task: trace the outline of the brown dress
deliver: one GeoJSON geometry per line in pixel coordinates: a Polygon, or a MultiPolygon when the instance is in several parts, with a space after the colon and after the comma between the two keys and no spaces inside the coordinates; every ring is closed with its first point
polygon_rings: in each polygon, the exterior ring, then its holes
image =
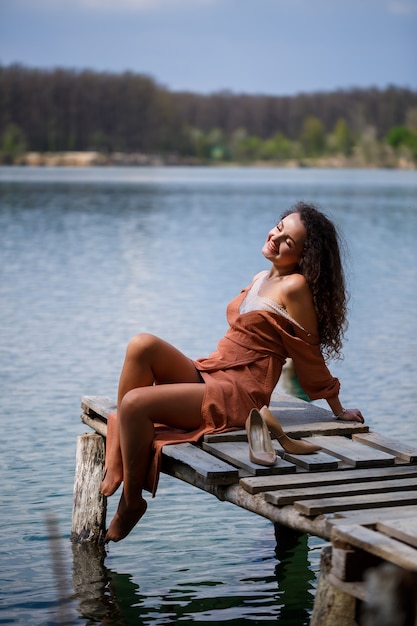
{"type": "Polygon", "coordinates": [[[199,359],[193,363],[199,371],[206,386],[201,411],[202,420],[199,429],[190,432],[173,430],[162,425],[157,427],[157,433],[154,442],[154,454],[147,481],[148,489],[155,495],[160,471],[162,446],[182,442],[197,442],[205,433],[216,433],[243,428],[250,410],[255,407],[259,408],[269,404],[271,395],[279,379],[286,358],[292,359],[301,386],[312,400],[331,397],[338,394],[340,386],[338,379],[331,375],[324,361],[319,345],[312,345],[308,340],[308,334],[276,304],[273,310],[250,310],[244,313],[240,312],[242,303],[255,284],[257,289],[264,278],[265,272],[259,279],[247,287],[228,305],[227,314],[229,328],[218,344],[217,349],[206,358],[199,359]],[[299,329],[296,337],[295,326],[299,329]]]}

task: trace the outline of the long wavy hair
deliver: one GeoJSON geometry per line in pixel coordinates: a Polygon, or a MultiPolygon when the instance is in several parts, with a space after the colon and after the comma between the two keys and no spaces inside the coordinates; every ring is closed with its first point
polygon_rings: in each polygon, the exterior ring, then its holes
{"type": "Polygon", "coordinates": [[[306,229],[307,235],[301,260],[299,264],[299,271],[304,276],[311,291],[318,320],[319,339],[322,352],[325,358],[342,358],[342,345],[347,326],[347,296],[344,272],[341,257],[342,241],[335,226],[330,219],[313,205],[299,202],[282,215],[282,219],[292,213],[298,213],[306,229]]]}

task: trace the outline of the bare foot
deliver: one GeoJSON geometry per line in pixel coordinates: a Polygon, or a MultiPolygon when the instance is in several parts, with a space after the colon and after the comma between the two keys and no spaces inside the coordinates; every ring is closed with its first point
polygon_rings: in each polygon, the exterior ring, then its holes
{"type": "Polygon", "coordinates": [[[100,493],[107,497],[113,495],[119,487],[123,480],[123,476],[122,469],[119,471],[112,471],[106,468],[100,488],[100,493]]]}
{"type": "Polygon", "coordinates": [[[117,542],[125,538],[139,521],[146,511],[147,507],[147,503],[142,497],[138,502],[137,507],[129,509],[126,506],[123,494],[122,493],[117,511],[111,522],[105,537],[105,542],[107,543],[111,541],[117,542]]]}

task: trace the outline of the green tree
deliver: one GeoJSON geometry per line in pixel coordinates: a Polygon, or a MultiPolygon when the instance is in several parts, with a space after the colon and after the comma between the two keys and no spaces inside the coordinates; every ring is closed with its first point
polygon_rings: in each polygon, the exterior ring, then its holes
{"type": "Polygon", "coordinates": [[[232,152],[234,160],[248,162],[260,159],[263,142],[258,136],[252,135],[248,135],[245,130],[238,133],[235,133],[232,152]]]}
{"type": "Polygon", "coordinates": [[[347,156],[351,154],[354,143],[353,135],[349,128],[347,123],[344,118],[339,118],[335,125],[333,133],[335,147],[337,152],[340,152],[347,156]]]}
{"type": "Polygon", "coordinates": [[[307,156],[318,156],[324,152],[325,144],[325,129],[323,124],[316,116],[308,116],[303,123],[300,138],[302,146],[307,156]]]}
{"type": "Polygon", "coordinates": [[[417,132],[410,129],[410,128],[403,126],[398,126],[391,129],[387,136],[387,143],[396,149],[403,147],[407,148],[411,153],[415,160],[417,157],[417,132]]]}
{"type": "Polygon", "coordinates": [[[261,147],[260,154],[261,158],[268,160],[275,160],[277,161],[289,159],[292,155],[292,143],[287,139],[283,133],[277,132],[274,136],[264,141],[261,147]]]}
{"type": "Polygon", "coordinates": [[[26,151],[26,141],[22,130],[17,124],[11,123],[6,128],[3,134],[1,151],[7,163],[12,163],[21,155],[26,151]]]}

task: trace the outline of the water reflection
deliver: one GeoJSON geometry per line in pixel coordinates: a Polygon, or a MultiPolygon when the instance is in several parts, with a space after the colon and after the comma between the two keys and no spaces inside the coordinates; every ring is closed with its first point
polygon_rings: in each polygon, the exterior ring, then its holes
{"type": "Polygon", "coordinates": [[[99,624],[117,626],[123,626],[130,623],[141,624],[140,609],[132,611],[138,604],[138,594],[139,586],[132,582],[130,575],[111,572],[104,564],[106,554],[104,548],[91,544],[72,543],[73,563],[72,582],[74,593],[74,597],[80,617],[86,620],[86,624],[99,624]]]}
{"type": "Polygon", "coordinates": [[[275,569],[275,573],[282,602],[280,617],[280,624],[303,626],[309,624],[314,602],[313,589],[315,581],[314,571],[310,570],[308,556],[308,536],[276,524],[275,533],[277,544],[275,553],[278,563],[275,569]]]}
{"type": "Polygon", "coordinates": [[[72,544],[73,559],[72,582],[77,611],[87,625],[98,624],[105,626],[125,626],[143,624],[193,623],[203,621],[207,623],[221,622],[230,626],[261,620],[265,625],[278,623],[283,626],[308,624],[314,601],[313,590],[315,576],[309,567],[308,556],[308,537],[276,524],[275,535],[277,542],[275,550],[276,565],[273,576],[248,576],[236,582],[241,590],[231,595],[229,586],[222,592],[225,582],[205,580],[192,583],[179,583],[167,593],[147,597],[141,594],[140,587],[129,574],[114,572],[105,565],[106,552],[104,548],[87,544],[72,544]]]}

